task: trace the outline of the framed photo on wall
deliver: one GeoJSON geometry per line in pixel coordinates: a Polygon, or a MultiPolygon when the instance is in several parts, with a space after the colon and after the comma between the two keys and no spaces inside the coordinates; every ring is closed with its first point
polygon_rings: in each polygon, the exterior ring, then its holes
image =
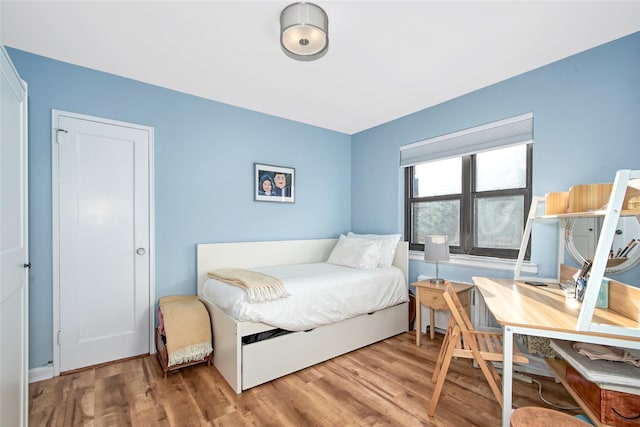
{"type": "Polygon", "coordinates": [[[294,203],[295,199],[295,169],[293,168],[254,163],[254,200],[259,201],[294,203]]]}

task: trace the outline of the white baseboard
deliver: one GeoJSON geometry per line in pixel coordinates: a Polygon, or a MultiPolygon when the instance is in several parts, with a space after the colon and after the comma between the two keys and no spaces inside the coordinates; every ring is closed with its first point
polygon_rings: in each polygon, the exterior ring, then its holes
{"type": "Polygon", "coordinates": [[[53,378],[53,366],[51,365],[35,368],[29,370],[29,383],[41,381],[53,378]]]}

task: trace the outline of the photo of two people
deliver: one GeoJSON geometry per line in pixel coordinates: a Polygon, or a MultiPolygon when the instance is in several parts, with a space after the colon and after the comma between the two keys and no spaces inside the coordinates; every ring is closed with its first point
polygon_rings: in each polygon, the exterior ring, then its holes
{"type": "Polygon", "coordinates": [[[294,202],[294,178],[295,170],[291,168],[254,163],[255,187],[255,201],[294,202]]]}

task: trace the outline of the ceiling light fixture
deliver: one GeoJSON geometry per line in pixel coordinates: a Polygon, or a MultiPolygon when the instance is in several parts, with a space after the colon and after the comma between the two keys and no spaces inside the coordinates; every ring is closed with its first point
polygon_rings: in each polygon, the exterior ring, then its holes
{"type": "Polygon", "coordinates": [[[285,54],[294,59],[302,61],[311,61],[320,58],[325,55],[328,49],[329,38],[328,37],[328,18],[324,10],[318,6],[312,3],[302,2],[298,2],[289,5],[283,9],[280,16],[281,32],[280,40],[282,48],[285,54]]]}

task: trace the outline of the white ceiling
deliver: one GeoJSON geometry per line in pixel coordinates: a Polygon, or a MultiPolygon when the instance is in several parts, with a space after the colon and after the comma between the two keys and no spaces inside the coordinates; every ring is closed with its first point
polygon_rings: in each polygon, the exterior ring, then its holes
{"type": "Polygon", "coordinates": [[[2,0],[0,4],[0,41],[5,45],[45,56],[237,106],[349,134],[355,133],[437,104],[640,30],[640,1],[352,1],[314,0],[328,13],[330,46],[327,54],[315,62],[298,62],[284,55],[279,46],[279,13],[290,1],[60,1],[2,0]]]}

